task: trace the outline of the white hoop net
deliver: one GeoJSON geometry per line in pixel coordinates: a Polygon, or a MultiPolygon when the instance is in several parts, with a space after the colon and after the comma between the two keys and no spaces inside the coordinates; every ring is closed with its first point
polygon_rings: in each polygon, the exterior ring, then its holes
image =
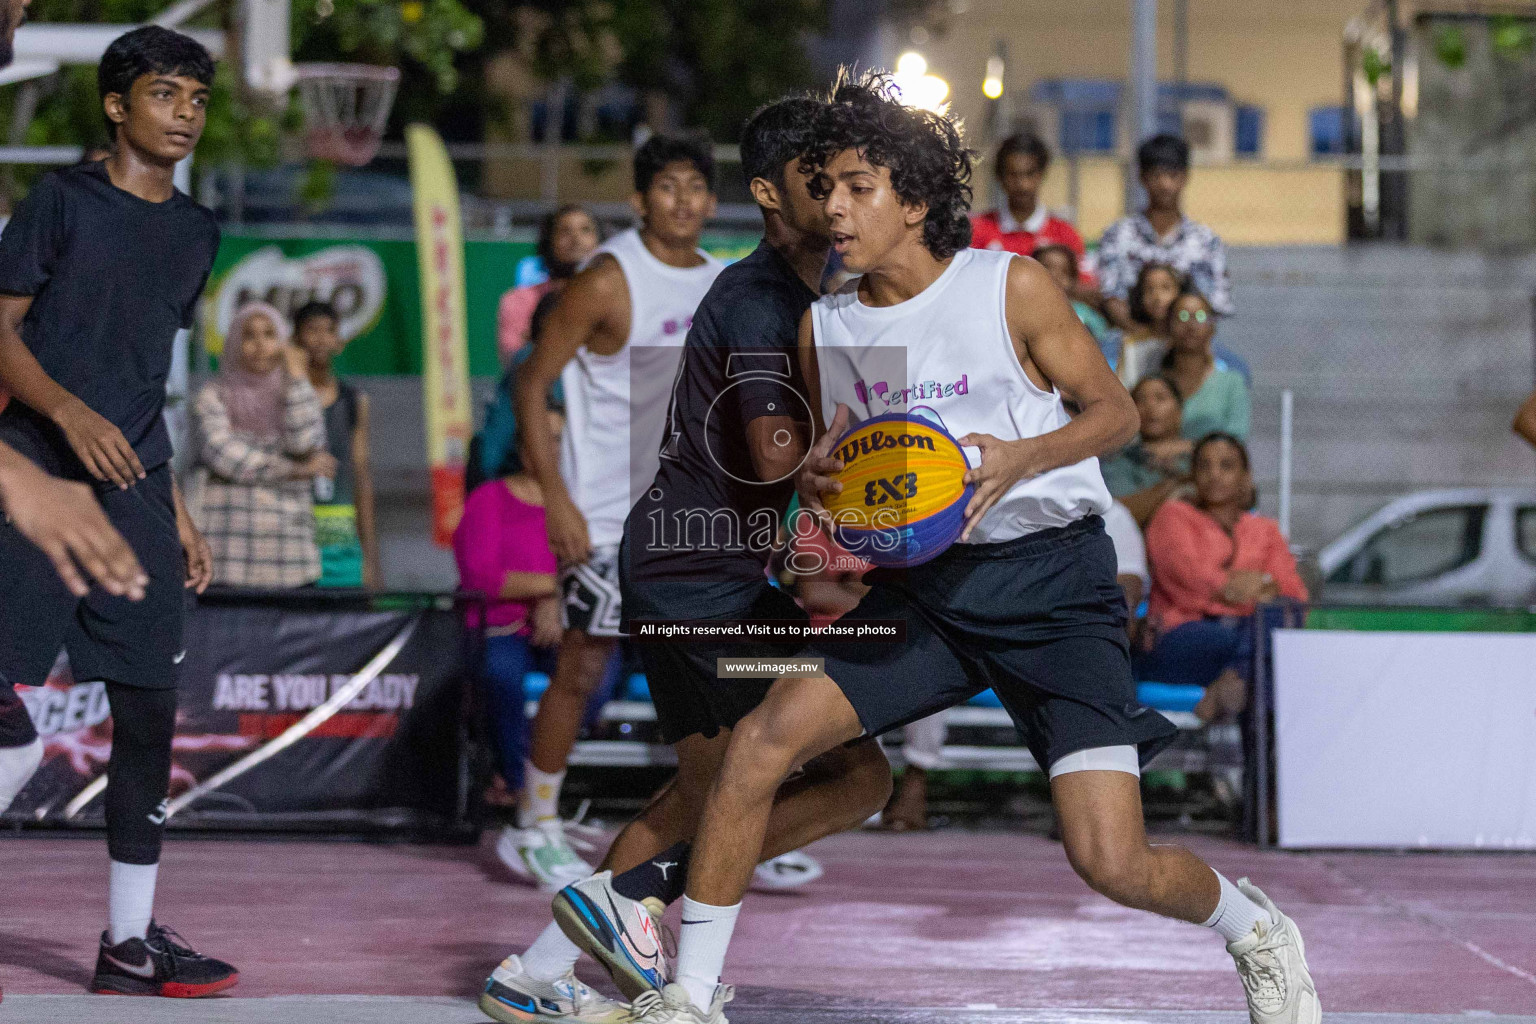
{"type": "Polygon", "coordinates": [[[400,75],[398,68],[355,64],[304,64],[295,67],[305,124],[306,149],[311,157],[356,166],[366,165],[377,153],[397,89],[400,75]]]}

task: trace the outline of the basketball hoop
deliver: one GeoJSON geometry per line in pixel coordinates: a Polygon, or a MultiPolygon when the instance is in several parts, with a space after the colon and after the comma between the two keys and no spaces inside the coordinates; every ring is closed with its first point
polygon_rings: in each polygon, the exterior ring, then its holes
{"type": "Polygon", "coordinates": [[[302,64],[294,67],[304,116],[306,147],[310,157],[359,167],[368,164],[377,153],[397,89],[400,73],[395,67],[352,64],[302,64]]]}

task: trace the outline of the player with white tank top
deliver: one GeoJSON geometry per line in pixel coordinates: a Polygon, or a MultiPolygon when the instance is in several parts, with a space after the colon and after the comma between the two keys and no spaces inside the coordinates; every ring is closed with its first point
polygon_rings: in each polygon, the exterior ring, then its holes
{"type": "MultiPolygon", "coordinates": [[[[1254,1024],[1319,1024],[1321,1015],[1297,928],[1258,888],[1224,879],[1186,849],[1146,841],[1138,772],[1177,733],[1171,722],[1136,701],[1114,548],[1100,516],[1111,503],[1095,459],[1130,442],[1139,425],[1135,406],[1058,287],[1039,263],[1007,254],[968,250],[971,156],[949,118],[904,106],[878,75],[837,84],[806,161],[817,168],[835,249],[859,279],[815,303],[801,324],[800,352],[817,419],[826,425],[797,479],[802,505],[823,512],[819,495],[838,487],[834,446],[850,424],[882,413],[926,411],[941,418],[967,452],[973,491],[960,541],[921,566],[868,572],[869,592],[840,624],[899,623],[900,639],[810,643],[800,657],[823,659],[823,675],[777,680],[762,703],[735,730],[703,815],[690,862],[675,984],[635,1024],[724,1024],[730,987],[718,984],[724,957],[777,788],[799,763],[861,736],[879,734],[994,689],[1040,766],[1048,772],[1067,858],[1088,886],[1123,905],[1210,927],[1228,941],[1254,1024]]],[[[868,944],[883,944],[877,925],[868,944]]]]}
{"type": "Polygon", "coordinates": [[[560,788],[590,695],[601,681],[620,634],[618,550],[628,509],[654,476],[671,388],[693,314],[723,265],[698,247],[700,235],[715,206],[712,153],[707,140],[657,135],[636,150],[634,205],[642,224],[603,243],[567,287],[546,320],[533,354],[517,376],[516,397],[518,423],[542,423],[547,393],[557,378],[563,383],[567,424],[559,444],[535,430],[522,437],[522,452],[543,490],[550,545],[561,566],[554,594],[518,594],[522,597],[558,597],[564,631],[554,672],[535,719],[516,828],[505,830],[497,852],[507,866],[551,893],[592,872],[567,842],[558,813],[560,788]]]}

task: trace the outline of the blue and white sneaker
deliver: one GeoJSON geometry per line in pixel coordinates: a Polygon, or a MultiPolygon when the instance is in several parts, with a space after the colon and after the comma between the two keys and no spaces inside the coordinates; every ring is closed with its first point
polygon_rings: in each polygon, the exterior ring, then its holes
{"type": "Polygon", "coordinates": [[[612,872],[605,871],[566,887],[556,895],[552,907],[554,918],[567,938],[603,965],[625,997],[632,1000],[646,992],[662,990],[670,979],[670,937],[661,921],[666,908],[658,899],[633,900],[617,892],[612,885],[612,872]]]}
{"type": "Polygon", "coordinates": [[[562,1020],[576,1024],[626,1024],[633,1019],[628,1008],[593,991],[576,979],[573,972],[554,982],[539,981],[527,975],[518,956],[508,956],[495,970],[488,980],[479,1000],[479,1008],[493,1019],[508,1024],[526,1021],[562,1020]]]}

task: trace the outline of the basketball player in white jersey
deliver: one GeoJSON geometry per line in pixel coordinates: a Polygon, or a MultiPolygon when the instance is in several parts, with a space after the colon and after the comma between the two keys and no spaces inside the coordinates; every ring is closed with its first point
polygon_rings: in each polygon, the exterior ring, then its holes
{"type": "Polygon", "coordinates": [[[589,697],[599,683],[621,632],[617,557],[628,509],[654,476],[670,392],[692,316],[723,264],[697,247],[703,227],[715,209],[712,151],[708,140],[655,135],[635,152],[633,204],[642,224],[605,242],[568,286],[546,322],[534,354],[519,373],[516,397],[519,421],[535,422],[556,379],[563,382],[567,419],[557,458],[553,441],[536,432],[528,441],[529,468],[544,488],[549,541],[561,567],[560,588],[564,631],[553,676],[535,717],[516,830],[505,833],[497,849],[503,861],[551,893],[591,873],[591,868],[571,850],[557,813],[560,789],[589,697]]]}
{"type": "Polygon", "coordinates": [[[1039,763],[1047,769],[1067,857],[1088,885],[1118,903],[1215,929],[1235,959],[1254,1024],[1319,1024],[1321,1013],[1296,926],[1255,886],[1227,881],[1185,848],[1147,843],[1139,794],[1139,768],[1175,735],[1173,725],[1135,701],[1113,548],[1100,517],[1110,503],[1095,457],[1125,444],[1138,429],[1135,407],[1048,273],[1032,260],[967,247],[970,158],[952,121],[900,105],[879,77],[838,84],[807,162],[819,169],[835,248],[860,279],[815,303],[801,325],[801,349],[815,414],[830,425],[799,476],[801,502],[820,511],[819,494],[838,488],[832,445],[850,422],[927,405],[975,455],[967,479],[975,488],[960,541],[922,567],[869,573],[870,592],[845,620],[900,620],[906,635],[900,643],[811,645],[802,655],[824,657],[824,676],[778,680],[763,703],[737,725],[705,810],[690,864],[675,982],[636,1020],[645,1024],[722,1024],[731,990],[717,981],[775,791],[794,766],[861,735],[875,735],[964,700],[991,684],[1039,763]],[[1070,417],[1064,397],[1081,409],[1070,417]]]}

